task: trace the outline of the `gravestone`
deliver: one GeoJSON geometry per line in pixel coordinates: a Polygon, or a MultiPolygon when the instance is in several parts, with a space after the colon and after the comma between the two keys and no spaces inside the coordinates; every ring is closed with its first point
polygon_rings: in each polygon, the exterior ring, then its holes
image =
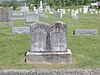
{"type": "Polygon", "coordinates": [[[78,19],[78,15],[76,11],[73,10],[71,15],[72,17],[72,19],[78,19]]]}
{"type": "Polygon", "coordinates": [[[73,30],[73,34],[76,35],[86,35],[84,36],[93,35],[97,35],[97,30],[89,30],[85,29],[81,29],[79,30],[73,30]]]}
{"type": "Polygon", "coordinates": [[[95,10],[95,14],[98,14],[98,12],[99,11],[95,10]]]}
{"type": "Polygon", "coordinates": [[[44,63],[42,64],[46,63],[49,64],[47,63],[51,64],[53,63],[66,64],[71,64],[72,62],[72,58],[70,49],[67,48],[67,42],[66,44],[67,39],[66,34],[66,25],[64,23],[60,22],[55,22],[54,24],[50,24],[41,22],[36,22],[38,23],[33,23],[35,24],[31,25],[31,48],[30,50],[26,52],[26,57],[25,59],[27,63],[40,63],[38,64],[44,63]]]}
{"type": "Polygon", "coordinates": [[[59,11],[63,14],[65,14],[65,9],[57,9],[57,11],[59,11]]]}
{"type": "Polygon", "coordinates": [[[72,9],[68,9],[68,12],[72,11],[70,10],[72,9]]]}
{"type": "Polygon", "coordinates": [[[25,19],[25,13],[20,11],[12,11],[11,20],[16,20],[21,19],[25,19]]]}
{"type": "Polygon", "coordinates": [[[11,8],[7,8],[9,7],[5,8],[0,8],[0,22],[9,22],[10,20],[11,8]]]}
{"type": "Polygon", "coordinates": [[[12,26],[13,24],[14,23],[10,22],[11,12],[11,8],[5,7],[7,8],[2,8],[4,7],[0,8],[0,26],[12,26]]]}
{"type": "Polygon", "coordinates": [[[58,23],[60,22],[56,23],[55,24],[51,26],[50,32],[51,40],[51,45],[52,49],[50,50],[55,51],[62,51],[60,52],[66,51],[67,46],[66,41],[67,40],[66,35],[66,26],[62,23],[58,23]]]}
{"type": "Polygon", "coordinates": [[[39,18],[48,19],[48,15],[43,14],[39,14],[39,18]]]}
{"type": "Polygon", "coordinates": [[[33,10],[35,13],[36,11],[36,7],[34,5],[33,10]]]}
{"type": "Polygon", "coordinates": [[[82,13],[85,14],[89,13],[88,12],[88,6],[84,6],[82,9],[82,13]]]}
{"type": "Polygon", "coordinates": [[[26,6],[22,6],[20,11],[23,12],[29,12],[29,7],[25,5],[26,6]]]}
{"type": "Polygon", "coordinates": [[[12,27],[12,34],[30,34],[30,27],[12,27]]]}
{"type": "Polygon", "coordinates": [[[60,11],[56,11],[55,14],[55,18],[59,19],[62,18],[62,12],[60,11]]]}
{"type": "Polygon", "coordinates": [[[25,18],[26,25],[29,25],[37,21],[39,21],[39,17],[38,14],[36,14],[32,12],[28,13],[26,13],[26,20],[25,18]]]}

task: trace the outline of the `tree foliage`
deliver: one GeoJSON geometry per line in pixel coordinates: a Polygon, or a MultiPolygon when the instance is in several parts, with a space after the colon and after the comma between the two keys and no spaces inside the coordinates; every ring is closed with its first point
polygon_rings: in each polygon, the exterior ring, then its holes
{"type": "MultiPolygon", "coordinates": [[[[74,5],[86,5],[92,2],[100,1],[100,0],[25,0],[28,5],[30,6],[32,4],[37,7],[39,6],[39,2],[42,1],[44,2],[42,3],[46,3],[46,4],[51,6],[52,7],[57,7],[57,8],[69,6],[74,5]]],[[[13,6],[15,10],[15,8],[20,4],[15,0],[4,0],[3,3],[2,1],[0,5],[3,6],[13,6]]]]}

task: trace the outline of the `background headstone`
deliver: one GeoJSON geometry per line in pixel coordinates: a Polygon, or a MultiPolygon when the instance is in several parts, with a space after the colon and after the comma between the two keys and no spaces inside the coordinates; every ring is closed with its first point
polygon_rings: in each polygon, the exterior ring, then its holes
{"type": "Polygon", "coordinates": [[[66,50],[67,46],[66,41],[67,40],[66,36],[66,32],[67,28],[66,30],[66,25],[62,23],[57,22],[56,24],[55,22],[55,24],[51,26],[50,31],[51,45],[51,50],[54,51],[66,51],[67,49],[66,50]]]}
{"type": "Polygon", "coordinates": [[[22,6],[20,11],[25,12],[29,12],[29,7],[25,5],[26,6],[22,6]]]}
{"type": "Polygon", "coordinates": [[[72,17],[72,19],[78,19],[78,13],[77,15],[76,11],[73,10],[71,15],[72,17]]]}
{"type": "Polygon", "coordinates": [[[11,12],[11,8],[0,8],[0,22],[9,22],[10,20],[11,12]]]}
{"type": "Polygon", "coordinates": [[[48,19],[48,15],[43,14],[39,14],[39,18],[48,19]]]}
{"type": "Polygon", "coordinates": [[[25,19],[25,13],[20,11],[12,11],[11,20],[16,20],[21,19],[25,19]]]}
{"type": "Polygon", "coordinates": [[[56,11],[55,14],[55,18],[59,18],[57,19],[62,18],[62,12],[60,11],[56,11]]]}
{"type": "Polygon", "coordinates": [[[30,34],[30,27],[12,27],[12,34],[30,34]]]}
{"type": "Polygon", "coordinates": [[[34,22],[39,21],[39,17],[38,14],[36,14],[32,12],[28,13],[26,13],[26,20],[25,18],[26,25],[29,25],[34,22]]]}
{"type": "Polygon", "coordinates": [[[83,29],[85,30],[81,29],[83,30],[73,30],[73,34],[78,35],[88,35],[86,36],[91,35],[97,35],[97,30],[89,30],[83,29]]]}

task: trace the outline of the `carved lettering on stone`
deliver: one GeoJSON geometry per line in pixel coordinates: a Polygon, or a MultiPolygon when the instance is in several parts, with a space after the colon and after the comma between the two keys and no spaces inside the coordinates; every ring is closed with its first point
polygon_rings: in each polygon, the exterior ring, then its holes
{"type": "Polygon", "coordinates": [[[35,26],[31,26],[31,51],[44,51],[48,52],[53,51],[51,52],[60,51],[66,51],[67,50],[66,47],[67,49],[66,38],[66,25],[60,22],[56,22],[56,23],[52,25],[46,24],[48,23],[44,23],[40,22],[42,23],[38,22],[40,23],[35,23],[35,26]]]}
{"type": "Polygon", "coordinates": [[[42,23],[38,23],[34,25],[36,26],[31,26],[31,51],[46,51],[46,43],[47,33],[47,29],[45,28],[48,28],[48,24],[45,24],[41,22],[42,23]]]}
{"type": "Polygon", "coordinates": [[[56,22],[55,24],[51,26],[50,34],[51,38],[50,36],[51,40],[51,45],[52,51],[66,51],[67,46],[66,41],[66,25],[60,22],[56,22]]]}

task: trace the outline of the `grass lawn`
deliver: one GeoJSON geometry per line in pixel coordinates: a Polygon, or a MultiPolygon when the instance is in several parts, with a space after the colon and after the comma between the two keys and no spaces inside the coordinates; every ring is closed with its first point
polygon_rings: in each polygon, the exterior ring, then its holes
{"type": "MultiPolygon", "coordinates": [[[[24,62],[25,57],[24,55],[26,51],[30,49],[30,35],[26,34],[27,35],[13,35],[12,36],[11,31],[12,26],[6,27],[1,26],[0,29],[0,69],[35,69],[41,68],[39,69],[49,69],[56,68],[54,69],[63,68],[100,68],[100,14],[89,14],[83,15],[85,14],[79,14],[79,18],[80,19],[76,20],[71,19],[71,17],[70,13],[66,12],[62,19],[56,19],[55,20],[54,15],[49,15],[49,18],[47,19],[41,19],[39,20],[44,22],[51,23],[52,23],[59,20],[65,22],[67,26],[67,42],[68,48],[70,48],[72,52],[73,58],[73,64],[69,65],[64,64],[64,65],[55,64],[51,65],[43,64],[28,64],[24,62]],[[98,34],[95,36],[77,36],[72,34],[72,31],[75,29],[96,29],[98,30],[98,34]]],[[[22,20],[16,20],[18,21],[13,21],[14,25],[13,27],[25,26],[24,25],[24,21],[22,20]]]]}

